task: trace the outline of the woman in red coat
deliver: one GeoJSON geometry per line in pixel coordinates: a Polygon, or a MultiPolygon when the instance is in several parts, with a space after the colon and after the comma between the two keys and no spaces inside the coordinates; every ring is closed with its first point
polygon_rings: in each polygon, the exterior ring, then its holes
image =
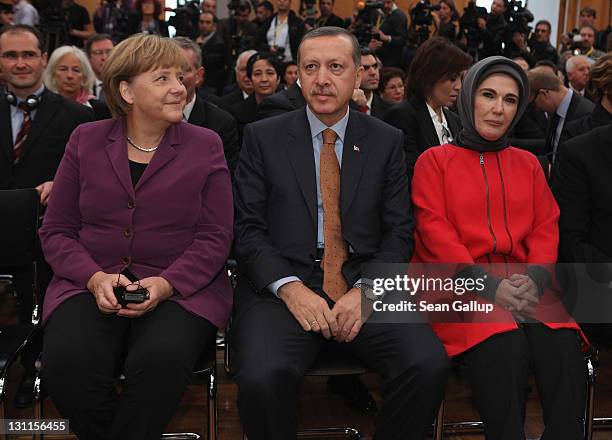
{"type": "Polygon", "coordinates": [[[413,200],[417,225],[414,261],[428,263],[456,263],[464,265],[472,276],[488,276],[477,301],[495,303],[498,307],[481,323],[440,323],[432,325],[451,356],[462,354],[468,368],[468,374],[477,407],[485,424],[485,433],[488,440],[525,439],[524,426],[528,368],[533,365],[543,406],[546,429],[541,439],[580,439],[585,397],[584,367],[581,352],[580,330],[547,288],[550,280],[544,266],[555,264],[557,257],[559,209],[548,187],[540,165],[533,154],[508,146],[508,135],[527,106],[529,95],[527,78],[519,66],[504,57],[490,57],[474,65],[465,77],[458,103],[463,128],[456,145],[448,144],[426,150],[417,161],[413,181],[413,200]]]}

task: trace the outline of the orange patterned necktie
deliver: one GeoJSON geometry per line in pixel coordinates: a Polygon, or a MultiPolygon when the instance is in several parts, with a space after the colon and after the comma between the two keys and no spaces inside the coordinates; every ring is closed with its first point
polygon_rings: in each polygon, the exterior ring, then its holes
{"type": "Polygon", "coordinates": [[[342,273],[342,265],[348,258],[348,247],[342,236],[340,209],[340,169],[335,150],[336,133],[330,129],[324,129],[323,134],[323,143],[320,160],[320,184],[324,215],[323,231],[324,235],[324,255],[320,265],[323,270],[323,290],[330,298],[336,301],[347,292],[347,283],[342,273]]]}

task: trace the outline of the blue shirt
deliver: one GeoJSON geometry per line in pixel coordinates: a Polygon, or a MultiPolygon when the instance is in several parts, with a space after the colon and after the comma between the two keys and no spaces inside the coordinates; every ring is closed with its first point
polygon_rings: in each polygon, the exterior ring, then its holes
{"type": "MultiPolygon", "coordinates": [[[[330,127],[326,125],[315,116],[308,106],[306,106],[306,112],[310,128],[314,155],[317,191],[317,248],[324,248],[324,237],[323,228],[324,216],[322,198],[320,184],[320,158],[323,141],[323,137],[322,132],[328,128],[332,129],[337,135],[335,146],[335,151],[340,167],[342,166],[342,158],[345,135],[349,117],[349,108],[344,117],[340,119],[337,123],[330,127]]],[[[283,285],[292,281],[299,281],[299,278],[295,276],[288,276],[269,284],[268,288],[274,295],[278,296],[278,289],[283,285]]]]}

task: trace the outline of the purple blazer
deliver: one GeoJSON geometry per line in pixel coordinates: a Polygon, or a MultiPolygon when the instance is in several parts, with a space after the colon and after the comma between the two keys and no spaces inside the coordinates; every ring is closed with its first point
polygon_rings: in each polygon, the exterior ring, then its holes
{"type": "Polygon", "coordinates": [[[158,149],[135,188],[131,181],[127,152],[125,119],[110,119],[79,125],[72,134],[54,180],[54,185],[40,233],[44,254],[55,275],[46,292],[43,307],[43,324],[58,305],[73,296],[87,290],[86,283],[95,272],[118,273],[127,266],[138,277],[161,276],[170,282],[176,291],[170,299],[194,314],[204,317],[218,327],[225,325],[231,311],[232,291],[224,266],[228,257],[233,237],[233,203],[231,182],[219,136],[211,130],[186,123],[178,123],[168,129],[158,149]]]}

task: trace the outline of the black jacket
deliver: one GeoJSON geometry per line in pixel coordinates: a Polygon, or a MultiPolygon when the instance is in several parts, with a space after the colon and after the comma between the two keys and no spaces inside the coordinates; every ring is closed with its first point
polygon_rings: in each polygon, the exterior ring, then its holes
{"type": "Polygon", "coordinates": [[[219,32],[215,32],[212,36],[206,43],[201,45],[202,51],[202,64],[205,69],[205,85],[213,90],[216,94],[220,94],[225,84],[229,58],[229,51],[226,43],[219,32]]]}
{"type": "Polygon", "coordinates": [[[388,43],[383,43],[382,47],[376,51],[376,55],[380,58],[384,67],[394,67],[403,68],[403,62],[404,48],[407,42],[408,35],[407,18],[403,11],[398,8],[393,11],[383,19],[380,30],[387,35],[391,36],[391,41],[388,43]]]}
{"type": "Polygon", "coordinates": [[[601,104],[597,104],[593,112],[578,119],[576,119],[569,123],[565,131],[565,138],[569,140],[575,137],[588,132],[595,128],[612,123],[612,113],[609,113],[601,104]]]}
{"type": "Polygon", "coordinates": [[[387,101],[380,97],[376,91],[373,91],[372,107],[370,111],[370,115],[379,119],[383,120],[388,110],[393,107],[393,103],[387,101]]]}
{"type": "MultiPolygon", "coordinates": [[[[594,103],[588,99],[581,96],[574,92],[571,99],[558,143],[558,145],[569,139],[568,134],[568,128],[571,124],[571,122],[592,113],[595,108],[594,103]]],[[[551,127],[549,124],[546,136],[548,138],[551,127]]],[[[547,155],[551,153],[551,151],[546,151],[547,155]]]]}
{"type": "Polygon", "coordinates": [[[73,130],[81,123],[92,121],[94,117],[92,109],[64,98],[46,89],[41,94],[41,101],[34,117],[30,131],[23,145],[22,158],[18,164],[13,165],[13,147],[11,123],[10,106],[4,94],[0,95],[0,160],[0,189],[33,188],[44,182],[53,180],[58,166],[62,158],[66,144],[73,130]]]}
{"type": "MultiPolygon", "coordinates": [[[[291,10],[288,17],[288,28],[289,42],[291,53],[293,60],[297,60],[297,50],[305,31],[304,22],[291,10]]],[[[257,40],[257,45],[260,50],[270,51],[267,38],[267,33],[270,28],[277,18],[277,13],[271,17],[259,28],[257,40]]]]}
{"type": "Polygon", "coordinates": [[[346,21],[335,14],[332,13],[327,19],[323,19],[321,18],[317,19],[316,23],[316,27],[331,26],[332,26],[344,28],[348,27],[346,21]]]}
{"type": "Polygon", "coordinates": [[[196,100],[188,121],[189,123],[210,129],[216,132],[220,137],[223,143],[224,153],[232,177],[237,165],[240,150],[239,135],[236,123],[231,114],[215,105],[206,101],[197,95],[196,100]]]}
{"type": "Polygon", "coordinates": [[[226,94],[219,98],[217,105],[222,108],[226,110],[235,105],[240,103],[245,100],[242,90],[236,86],[234,90],[227,94],[226,94]]]}
{"type": "Polygon", "coordinates": [[[238,128],[240,145],[242,143],[242,139],[244,128],[246,125],[257,120],[257,102],[255,98],[255,93],[252,93],[248,98],[239,103],[235,104],[228,109],[228,112],[235,118],[238,128]]]}
{"type": "MultiPolygon", "coordinates": [[[[384,119],[388,123],[396,127],[401,129],[404,135],[404,147],[409,175],[411,180],[413,173],[415,164],[420,154],[429,148],[440,144],[434,124],[430,116],[425,99],[414,97],[408,100],[394,106],[388,110],[384,119]]],[[[448,109],[443,109],[443,111],[453,138],[456,140],[461,128],[461,124],[458,116],[448,109]]]]}
{"type": "Polygon", "coordinates": [[[552,189],[560,208],[559,230],[560,236],[559,260],[563,262],[612,262],[612,181],[609,176],[612,165],[612,125],[606,125],[574,138],[566,142],[559,147],[552,184],[552,189]]]}
{"type": "Polygon", "coordinates": [[[282,90],[262,100],[257,108],[257,118],[258,120],[281,114],[302,108],[306,106],[306,102],[302,94],[301,88],[299,86],[296,82],[287,89],[286,90],[282,90]]]}

